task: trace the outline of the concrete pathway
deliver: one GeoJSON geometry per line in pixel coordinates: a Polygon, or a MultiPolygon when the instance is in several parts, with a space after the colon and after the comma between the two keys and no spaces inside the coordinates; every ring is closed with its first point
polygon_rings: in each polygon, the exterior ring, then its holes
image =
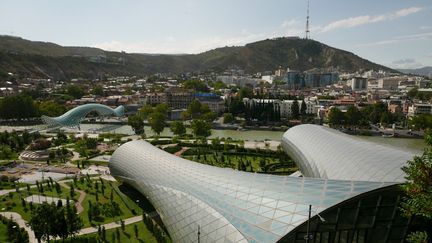
{"type": "Polygon", "coordinates": [[[179,157],[182,155],[180,154],[182,154],[190,148],[184,148],[184,147],[179,151],[174,153],[174,155],[175,155],[179,157]]]}
{"type": "MultiPolygon", "coordinates": [[[[76,209],[78,214],[82,213],[84,210],[83,205],[82,207],[82,202],[84,201],[86,194],[84,191],[76,189],[73,189],[77,192],[81,194],[80,195],[77,202],[75,204],[76,209]]],[[[66,185],[64,181],[58,183],[65,188],[69,189],[71,188],[67,185],[66,185]]]]}
{"type": "Polygon", "coordinates": [[[32,243],[37,243],[37,239],[36,239],[33,231],[30,227],[26,225],[26,221],[22,218],[20,214],[13,212],[1,212],[0,214],[4,216],[9,219],[12,218],[12,220],[16,222],[19,226],[20,227],[25,229],[29,236],[29,242],[32,243]]]}
{"type": "Polygon", "coordinates": [[[56,198],[58,197],[53,197],[38,195],[32,195],[25,198],[23,199],[27,202],[31,202],[41,204],[45,202],[46,202],[49,204],[51,204],[53,201],[56,205],[59,200],[63,201],[62,202],[62,205],[66,205],[67,201],[66,199],[56,198]]]}
{"type": "MultiPolygon", "coordinates": [[[[13,221],[14,221],[21,227],[25,229],[29,235],[29,242],[32,243],[37,243],[37,239],[36,239],[33,231],[28,225],[27,227],[26,221],[22,218],[20,214],[13,212],[1,212],[0,214],[10,219],[11,217],[13,221]]],[[[83,235],[87,234],[96,233],[98,232],[98,227],[89,227],[80,230],[77,235],[83,235]]],[[[138,215],[140,216],[135,216],[130,218],[124,219],[125,225],[127,225],[135,223],[142,221],[142,215],[138,215]]],[[[115,221],[117,222],[113,222],[101,225],[101,227],[104,226],[106,230],[121,227],[121,225],[120,221],[115,221]]]]}
{"type": "MultiPolygon", "coordinates": [[[[98,227],[90,227],[82,229],[81,229],[78,234],[78,235],[82,235],[94,233],[98,232],[98,227]]],[[[124,219],[125,225],[127,225],[135,223],[142,221],[143,218],[142,215],[138,215],[140,216],[131,217],[131,218],[124,219]]],[[[120,221],[115,221],[117,222],[106,223],[108,224],[101,225],[101,227],[104,226],[106,230],[116,228],[121,227],[121,225],[120,221]]]]}

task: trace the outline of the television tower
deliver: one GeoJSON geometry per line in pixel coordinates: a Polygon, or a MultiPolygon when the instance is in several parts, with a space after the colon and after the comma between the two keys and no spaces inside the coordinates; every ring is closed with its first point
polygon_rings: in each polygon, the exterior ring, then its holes
{"type": "Polygon", "coordinates": [[[307,11],[306,26],[305,35],[305,39],[310,39],[309,21],[309,0],[307,2],[307,11]]]}

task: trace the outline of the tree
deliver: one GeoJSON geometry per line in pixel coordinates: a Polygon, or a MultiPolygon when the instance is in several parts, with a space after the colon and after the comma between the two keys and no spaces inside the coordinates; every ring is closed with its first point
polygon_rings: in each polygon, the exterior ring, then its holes
{"type": "Polygon", "coordinates": [[[136,238],[138,238],[138,227],[135,223],[134,228],[135,239],[136,238]]]}
{"type": "Polygon", "coordinates": [[[234,115],[238,115],[244,113],[245,113],[246,108],[243,102],[243,100],[238,97],[230,97],[232,98],[228,98],[225,103],[226,111],[227,112],[231,113],[234,115]]]}
{"type": "MultiPolygon", "coordinates": [[[[432,134],[429,130],[426,134],[425,140],[429,147],[425,149],[424,153],[420,156],[415,156],[412,160],[408,161],[406,166],[401,169],[406,173],[406,182],[401,187],[406,196],[403,199],[401,204],[403,213],[408,217],[415,216],[426,218],[428,220],[432,220],[432,152],[431,148],[432,142],[431,136],[432,134]]],[[[419,231],[420,232],[414,232],[409,235],[410,242],[427,242],[427,233],[419,231]]]]}
{"type": "Polygon", "coordinates": [[[388,111],[381,113],[380,119],[380,123],[383,125],[387,125],[391,123],[392,121],[392,114],[388,111]]]}
{"type": "Polygon", "coordinates": [[[163,103],[156,105],[154,108],[154,112],[158,112],[166,116],[167,116],[169,111],[169,107],[168,104],[164,103],[163,103]]]}
{"type": "Polygon", "coordinates": [[[217,117],[216,113],[215,113],[211,111],[204,113],[201,117],[201,119],[205,120],[209,122],[210,122],[214,121],[217,117]]]}
{"type": "Polygon", "coordinates": [[[125,221],[121,219],[120,218],[121,227],[122,231],[125,231],[125,221]]]}
{"type": "Polygon", "coordinates": [[[83,87],[79,85],[69,85],[66,90],[66,93],[76,99],[80,99],[85,93],[85,91],[83,87]]]}
{"type": "Polygon", "coordinates": [[[199,92],[209,92],[209,89],[207,85],[202,81],[197,79],[192,79],[194,80],[187,80],[182,83],[183,87],[187,89],[193,89],[199,92]]]}
{"type": "Polygon", "coordinates": [[[199,119],[195,119],[197,120],[193,120],[191,124],[192,131],[196,138],[197,137],[207,137],[211,135],[211,126],[207,121],[199,119]]]}
{"type": "Polygon", "coordinates": [[[242,87],[238,92],[238,94],[241,101],[244,98],[252,98],[253,96],[253,90],[251,88],[247,87],[242,87]]]}
{"type": "Polygon", "coordinates": [[[14,153],[12,149],[11,149],[9,145],[0,145],[0,159],[10,159],[12,158],[14,153]]]}
{"type": "Polygon", "coordinates": [[[92,94],[98,96],[104,96],[104,91],[102,86],[100,85],[96,85],[92,90],[92,94]]]}
{"type": "Polygon", "coordinates": [[[413,117],[409,120],[409,126],[416,130],[420,130],[432,129],[432,115],[426,114],[420,114],[413,117]]]}
{"type": "Polygon", "coordinates": [[[19,120],[34,117],[38,115],[37,107],[30,96],[22,95],[16,95],[12,96],[7,96],[0,101],[0,117],[3,119],[17,119],[19,120]]]}
{"type": "Polygon", "coordinates": [[[165,124],[166,116],[159,112],[154,112],[152,113],[151,113],[148,120],[151,128],[154,132],[158,135],[162,132],[165,126],[165,124]]]}
{"type": "Polygon", "coordinates": [[[261,169],[261,171],[266,172],[266,161],[263,159],[262,158],[259,162],[259,165],[261,169]]]}
{"type": "Polygon", "coordinates": [[[53,235],[52,222],[56,221],[55,220],[55,215],[52,209],[52,206],[46,203],[44,203],[39,206],[36,207],[32,212],[31,218],[29,222],[30,227],[31,227],[35,234],[36,239],[37,239],[39,243],[41,240],[49,240],[51,235],[53,235]]]}
{"type": "Polygon", "coordinates": [[[349,106],[346,113],[345,112],[346,123],[350,125],[356,126],[360,124],[362,117],[362,115],[358,108],[356,106],[350,105],[352,106],[349,106]]]}
{"type": "Polygon", "coordinates": [[[187,110],[182,113],[183,119],[195,119],[200,117],[201,115],[201,104],[197,99],[196,101],[195,99],[191,101],[187,108],[187,110]]]}
{"type": "Polygon", "coordinates": [[[301,116],[306,115],[307,107],[306,102],[303,100],[302,99],[300,110],[300,114],[303,115],[301,116]]]}
{"type": "Polygon", "coordinates": [[[214,89],[214,90],[218,90],[226,88],[225,82],[224,84],[222,81],[217,81],[212,84],[212,85],[214,89]]]}
{"type": "Polygon", "coordinates": [[[150,105],[146,105],[141,108],[140,109],[137,113],[136,115],[137,115],[143,119],[147,119],[148,117],[154,110],[153,106],[150,105]]]}
{"type": "Polygon", "coordinates": [[[172,134],[178,135],[180,136],[185,134],[186,133],[186,129],[183,123],[184,122],[179,121],[176,121],[172,122],[170,127],[172,132],[174,133],[172,134]]]}
{"type": "Polygon", "coordinates": [[[235,118],[232,113],[224,113],[223,119],[223,123],[231,123],[235,121],[235,118]]]}
{"type": "Polygon", "coordinates": [[[295,99],[293,102],[291,109],[292,113],[292,117],[295,119],[298,119],[300,114],[298,101],[295,99]]]}
{"type": "Polygon", "coordinates": [[[415,88],[410,89],[407,94],[407,96],[411,98],[412,99],[416,98],[417,97],[419,92],[418,91],[418,87],[413,87],[415,88]]]}
{"type": "Polygon", "coordinates": [[[344,123],[345,117],[343,113],[340,109],[336,107],[332,107],[328,115],[328,122],[332,125],[340,125],[344,123]]]}
{"type": "Polygon", "coordinates": [[[120,232],[118,228],[116,228],[116,237],[118,242],[120,242],[120,232]]]}
{"type": "Polygon", "coordinates": [[[61,105],[57,102],[50,100],[46,101],[42,101],[39,105],[38,108],[40,115],[44,115],[48,116],[53,117],[59,116],[65,113],[67,109],[66,108],[65,106],[61,105]]]}
{"type": "Polygon", "coordinates": [[[138,115],[132,115],[128,117],[128,125],[130,125],[136,134],[143,134],[144,132],[144,123],[142,117],[138,115]]]}
{"type": "Polygon", "coordinates": [[[70,187],[70,197],[73,198],[74,198],[75,194],[74,186],[73,183],[70,187]]]}

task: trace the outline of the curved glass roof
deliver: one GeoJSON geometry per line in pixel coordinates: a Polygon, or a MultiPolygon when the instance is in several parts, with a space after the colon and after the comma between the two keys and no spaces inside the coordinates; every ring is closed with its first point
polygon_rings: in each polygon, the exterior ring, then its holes
{"type": "Polygon", "coordinates": [[[366,141],[330,128],[316,125],[306,124],[290,128],[283,136],[282,141],[282,145],[285,151],[292,157],[299,167],[304,176],[309,177],[343,180],[370,181],[385,182],[404,182],[404,172],[400,169],[406,162],[414,157],[413,153],[388,146],[366,141]]]}
{"type": "Polygon", "coordinates": [[[165,152],[142,140],[127,142],[118,148],[111,157],[109,165],[112,175],[128,182],[142,193],[147,196],[160,215],[174,242],[197,242],[198,225],[200,229],[200,241],[208,242],[275,242],[308,219],[308,209],[310,204],[314,214],[324,210],[356,195],[389,185],[394,183],[330,180],[326,179],[282,176],[243,172],[226,168],[220,168],[189,161],[165,152]]]}
{"type": "Polygon", "coordinates": [[[124,115],[124,106],[118,106],[117,108],[113,109],[105,105],[93,103],[91,104],[87,104],[76,107],[68,111],[62,115],[57,117],[53,117],[43,116],[41,117],[42,121],[50,127],[64,126],[65,127],[74,127],[78,126],[81,121],[91,112],[95,111],[101,116],[115,116],[119,117],[124,115]]]}

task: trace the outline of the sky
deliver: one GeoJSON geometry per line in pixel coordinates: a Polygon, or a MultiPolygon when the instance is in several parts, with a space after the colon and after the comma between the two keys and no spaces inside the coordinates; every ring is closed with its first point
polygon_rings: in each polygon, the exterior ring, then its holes
{"type": "MultiPolygon", "coordinates": [[[[143,53],[197,53],[223,46],[237,46],[264,39],[285,36],[305,36],[307,0],[140,0],[0,0],[0,34],[18,36],[29,40],[46,41],[68,46],[90,46],[110,50],[143,53]]],[[[310,0],[310,32],[311,38],[337,48],[346,50],[377,63],[396,68],[416,68],[424,66],[432,66],[432,0],[310,0]]]]}

